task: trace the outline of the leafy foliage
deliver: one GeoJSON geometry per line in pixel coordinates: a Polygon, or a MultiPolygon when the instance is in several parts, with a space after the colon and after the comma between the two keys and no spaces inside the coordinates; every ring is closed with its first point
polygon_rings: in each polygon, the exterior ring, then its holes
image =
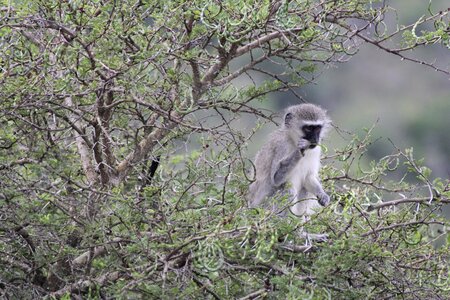
{"type": "MultiPolygon", "coordinates": [[[[289,91],[310,81],[321,66],[349,59],[363,41],[406,59],[416,61],[403,54],[419,45],[438,43],[448,47],[448,12],[437,13],[390,33],[381,31],[384,16],[390,11],[384,1],[196,1],[12,1],[2,1],[0,23],[0,215],[0,294],[7,298],[188,298],[287,298],[336,299],[423,298],[444,299],[449,297],[449,246],[448,221],[440,218],[438,212],[450,199],[449,181],[430,178],[430,171],[413,157],[413,152],[394,148],[392,153],[363,167],[363,156],[371,142],[369,129],[364,137],[351,137],[345,149],[331,149],[323,171],[323,179],[334,203],[307,220],[295,217],[280,218],[261,209],[248,210],[245,198],[252,167],[244,151],[260,123],[250,130],[242,130],[244,116],[258,116],[259,120],[273,121],[273,117],[253,104],[273,91],[289,91]],[[329,233],[328,241],[310,244],[299,234],[302,230],[313,233],[329,233]],[[386,44],[403,34],[403,48],[390,48],[386,44]],[[431,23],[435,26],[418,36],[416,26],[431,23]],[[241,87],[244,77],[255,83],[241,87]],[[364,33],[369,28],[375,28],[371,36],[364,33]]],[[[447,74],[429,62],[423,64],[447,74]]]]}

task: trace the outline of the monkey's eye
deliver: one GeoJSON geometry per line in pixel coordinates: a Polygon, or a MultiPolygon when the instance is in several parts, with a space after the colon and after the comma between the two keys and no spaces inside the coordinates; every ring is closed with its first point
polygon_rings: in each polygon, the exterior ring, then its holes
{"type": "Polygon", "coordinates": [[[319,133],[321,129],[321,125],[306,125],[302,127],[303,132],[308,133],[315,132],[319,131],[319,133]]]}

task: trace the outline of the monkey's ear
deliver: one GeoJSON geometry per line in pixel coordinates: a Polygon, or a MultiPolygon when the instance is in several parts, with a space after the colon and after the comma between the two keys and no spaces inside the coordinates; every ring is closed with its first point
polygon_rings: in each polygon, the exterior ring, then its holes
{"type": "Polygon", "coordinates": [[[291,114],[290,112],[286,114],[284,120],[284,122],[286,127],[290,127],[291,125],[291,124],[293,117],[292,112],[291,114]]]}

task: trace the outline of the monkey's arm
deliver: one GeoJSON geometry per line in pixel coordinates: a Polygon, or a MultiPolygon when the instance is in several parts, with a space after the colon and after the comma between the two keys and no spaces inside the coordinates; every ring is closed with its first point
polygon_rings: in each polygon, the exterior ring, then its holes
{"type": "Polygon", "coordinates": [[[310,141],[303,138],[298,141],[296,145],[293,145],[291,141],[287,140],[282,140],[278,141],[278,146],[274,150],[274,156],[272,160],[270,179],[274,187],[278,187],[286,182],[286,178],[289,173],[295,166],[300,159],[304,156],[304,152],[310,145],[310,141]],[[291,153],[287,156],[286,158],[286,153],[291,153]]]}
{"type": "Polygon", "coordinates": [[[284,158],[282,158],[275,156],[272,163],[271,174],[271,179],[272,183],[275,187],[279,187],[281,185],[286,182],[287,175],[295,166],[299,159],[303,156],[301,149],[295,149],[291,154],[284,158]]]}
{"type": "Polygon", "coordinates": [[[319,180],[316,176],[309,176],[308,181],[307,179],[305,187],[307,191],[317,196],[320,205],[325,206],[330,202],[330,198],[328,194],[324,191],[321,184],[319,180]]]}

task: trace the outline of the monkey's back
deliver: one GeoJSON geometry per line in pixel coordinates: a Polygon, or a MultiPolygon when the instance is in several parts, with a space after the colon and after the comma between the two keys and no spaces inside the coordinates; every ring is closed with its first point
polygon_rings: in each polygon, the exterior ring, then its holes
{"type": "Polygon", "coordinates": [[[257,153],[255,157],[255,181],[250,185],[248,199],[251,207],[259,206],[263,202],[264,198],[269,197],[274,194],[275,190],[273,187],[271,176],[273,174],[272,165],[275,156],[283,156],[293,150],[293,146],[287,134],[282,129],[278,129],[270,135],[269,139],[261,148],[257,153]]]}

